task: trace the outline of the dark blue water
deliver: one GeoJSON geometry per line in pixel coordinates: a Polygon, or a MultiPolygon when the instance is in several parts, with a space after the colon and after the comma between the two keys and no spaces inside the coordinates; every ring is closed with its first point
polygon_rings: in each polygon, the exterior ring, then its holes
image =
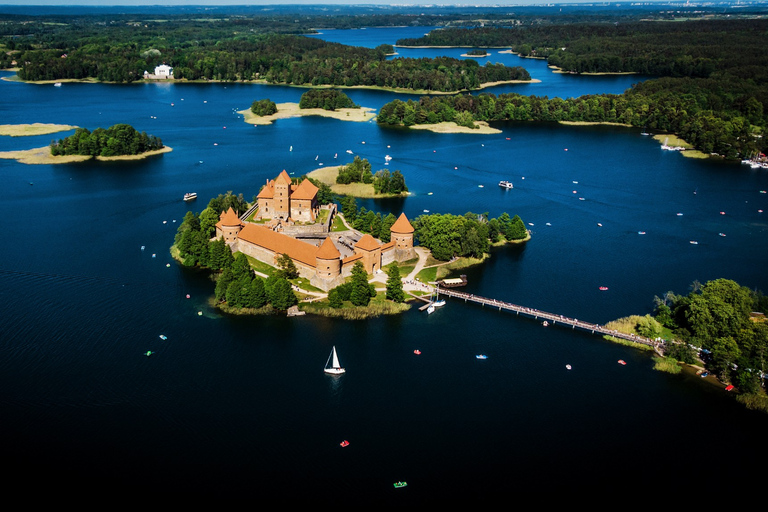
{"type": "MultiPolygon", "coordinates": [[[[213,286],[206,275],[178,267],[167,252],[186,210],[200,211],[210,197],[229,190],[253,197],[262,183],[284,169],[296,175],[349,160],[348,148],[384,169],[384,154],[393,155],[389,168],[402,170],[414,195],[404,200],[359,202],[369,208],[416,216],[423,212],[519,214],[534,232],[526,246],[496,249],[487,264],[468,271],[468,291],[595,322],[650,312],[653,297],[669,290],[687,294],[689,283],[723,277],[766,291],[768,285],[763,262],[768,244],[763,210],[768,209],[768,174],[728,163],[695,161],[660,149],[658,143],[629,128],[571,127],[543,124],[498,124],[499,135],[451,135],[402,130],[319,118],[287,119],[260,128],[245,124],[236,112],[267,96],[275,102],[299,101],[301,88],[236,84],[37,85],[1,82],[0,108],[4,123],[65,123],[92,128],[123,122],[160,137],[174,152],[142,162],[33,166],[0,159],[4,250],[0,251],[0,391],[4,459],[16,474],[8,483],[82,495],[83,485],[145,497],[163,495],[262,496],[314,502],[331,491],[347,503],[414,502],[561,491],[569,497],[603,488],[636,492],[643,483],[673,480],[685,487],[697,486],[711,470],[724,494],[759,475],[765,417],[742,409],[730,396],[696,378],[655,373],[648,355],[593,336],[454,301],[430,316],[414,310],[396,317],[353,322],[310,317],[228,318],[207,307],[213,286]],[[349,372],[337,380],[320,371],[333,344],[349,372]],[[200,195],[197,203],[183,204],[181,196],[192,189],[200,195]],[[501,178],[514,182],[514,190],[504,191],[495,185],[501,178]],[[408,481],[406,489],[393,489],[393,481],[408,481]]],[[[602,79],[549,74],[536,88],[538,95],[615,91],[602,79]]],[[[40,147],[65,134],[0,139],[0,151],[40,147]]],[[[397,94],[356,90],[348,92],[356,103],[377,109],[397,94]]],[[[540,61],[522,60],[532,71],[540,61]]]]}

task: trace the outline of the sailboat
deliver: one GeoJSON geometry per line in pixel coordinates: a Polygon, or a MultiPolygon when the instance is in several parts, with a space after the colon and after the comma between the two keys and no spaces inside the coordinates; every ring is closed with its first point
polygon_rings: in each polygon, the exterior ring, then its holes
{"type": "Polygon", "coordinates": [[[335,347],[334,345],[332,351],[326,363],[324,370],[325,373],[335,375],[339,375],[345,373],[345,369],[341,367],[339,361],[335,347]]]}

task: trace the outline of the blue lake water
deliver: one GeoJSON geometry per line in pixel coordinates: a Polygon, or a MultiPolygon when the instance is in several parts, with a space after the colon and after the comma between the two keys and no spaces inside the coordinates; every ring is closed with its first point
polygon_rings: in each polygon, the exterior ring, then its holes
{"type": "MultiPolygon", "coordinates": [[[[653,296],[666,292],[687,293],[690,283],[724,277],[768,291],[766,222],[768,174],[731,163],[685,159],[631,128],[501,123],[499,135],[434,134],[319,118],[296,118],[254,128],[236,114],[260,98],[298,102],[302,88],[238,84],[37,85],[0,81],[2,123],[67,123],[92,129],[123,122],[161,138],[174,152],[139,163],[25,165],[2,159],[4,238],[0,259],[0,386],[4,460],[17,470],[10,484],[44,486],[62,495],[79,494],[83,485],[133,494],[238,496],[247,493],[311,502],[331,489],[349,503],[411,503],[550,492],[595,492],[595,485],[636,492],[650,478],[695,487],[716,473],[719,493],[734,490],[760,473],[765,416],[744,410],[730,396],[696,378],[654,372],[649,355],[590,335],[451,300],[432,316],[415,309],[397,317],[355,322],[310,317],[228,318],[207,307],[214,286],[205,275],[178,267],[167,253],[177,227],[187,210],[200,211],[210,197],[229,190],[252,197],[263,183],[284,169],[296,175],[351,160],[348,149],[384,169],[384,154],[394,157],[388,168],[401,170],[413,195],[403,200],[358,202],[367,208],[415,217],[424,212],[519,214],[534,233],[526,246],[495,249],[486,265],[468,270],[467,291],[594,322],[651,312],[653,296]],[[320,371],[334,344],[348,373],[335,380],[320,371]],[[180,201],[186,191],[196,191],[201,198],[190,204],[180,201]],[[502,191],[497,182],[511,180],[516,188],[502,191]],[[394,490],[392,483],[403,480],[410,485],[394,490]]],[[[554,96],[623,91],[641,77],[575,77],[551,73],[543,62],[503,54],[504,64],[525,66],[541,83],[488,90],[554,96]]],[[[334,40],[375,47],[421,28],[332,32],[334,40]]],[[[44,146],[65,133],[36,137],[0,137],[0,151],[44,146]]],[[[349,90],[355,103],[377,109],[399,95],[378,91],[349,90]]],[[[403,55],[445,54],[454,50],[397,50],[403,55]]]]}

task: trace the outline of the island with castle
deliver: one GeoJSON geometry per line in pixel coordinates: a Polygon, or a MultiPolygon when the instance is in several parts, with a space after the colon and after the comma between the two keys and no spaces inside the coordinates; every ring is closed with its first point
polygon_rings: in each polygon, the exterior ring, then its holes
{"type": "Polygon", "coordinates": [[[267,179],[251,204],[230,192],[212,200],[199,215],[189,210],[178,230],[170,253],[185,266],[206,268],[220,272],[216,279],[215,306],[227,312],[246,313],[250,310],[257,313],[267,303],[279,311],[289,310],[301,300],[301,309],[321,314],[359,318],[403,311],[405,295],[428,302],[436,283],[445,286],[464,286],[466,278],[446,278],[453,271],[482,262],[487,256],[489,245],[524,242],[531,237],[519,217],[510,218],[506,213],[496,219],[469,213],[459,216],[433,214],[418,218],[413,225],[405,214],[388,214],[384,220],[377,214],[381,228],[368,231],[360,227],[360,215],[353,214],[354,223],[345,218],[351,204],[342,199],[343,212],[309,177],[294,179],[284,170],[273,179],[267,179]],[[467,244],[462,238],[461,247],[435,241],[446,228],[458,233],[466,233],[467,244]],[[416,225],[421,235],[432,241],[424,247],[415,245],[416,225]],[[274,286],[278,280],[287,301],[277,300],[274,286]],[[344,304],[347,300],[353,305],[354,313],[344,304]],[[378,294],[386,283],[386,294],[378,294]],[[266,295],[270,300],[256,299],[266,295]],[[354,299],[348,294],[355,289],[354,299]]]}
{"type": "Polygon", "coordinates": [[[239,217],[231,208],[221,213],[219,221],[216,225],[215,238],[222,237],[234,253],[241,252],[257,260],[274,266],[281,255],[288,255],[294,263],[301,277],[307,278],[314,287],[327,291],[345,282],[356,262],[360,261],[368,274],[373,274],[389,263],[407,261],[416,257],[414,246],[414,228],[403,213],[391,228],[391,241],[383,243],[369,235],[350,230],[339,233],[332,233],[330,227],[337,212],[335,204],[318,206],[317,201],[318,188],[307,179],[296,185],[284,170],[273,180],[269,180],[258,194],[256,205],[239,217]],[[316,222],[321,208],[329,209],[329,213],[322,224],[316,222]],[[253,213],[253,221],[245,221],[253,213]]]}

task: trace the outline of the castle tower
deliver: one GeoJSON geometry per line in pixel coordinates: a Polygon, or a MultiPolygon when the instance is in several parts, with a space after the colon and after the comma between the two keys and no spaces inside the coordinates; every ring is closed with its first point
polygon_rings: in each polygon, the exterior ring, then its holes
{"type": "Polygon", "coordinates": [[[403,212],[390,229],[391,233],[391,239],[395,244],[395,259],[400,262],[409,260],[416,257],[416,253],[414,249],[414,228],[403,212]]]}
{"type": "Polygon", "coordinates": [[[341,255],[333,243],[330,237],[326,237],[324,241],[320,246],[316,254],[316,275],[322,279],[332,279],[338,277],[341,273],[341,255]]]}
{"type": "Polygon", "coordinates": [[[220,219],[215,228],[216,237],[217,239],[223,236],[226,242],[230,243],[236,241],[238,235],[244,224],[231,207],[220,215],[220,219]]]}
{"type": "Polygon", "coordinates": [[[274,181],[274,190],[273,201],[274,213],[273,218],[288,219],[290,216],[290,206],[291,180],[284,169],[274,181]]]}
{"type": "Polygon", "coordinates": [[[369,234],[364,234],[362,238],[356,243],[354,249],[356,254],[362,254],[362,263],[367,273],[372,274],[377,270],[381,268],[381,245],[369,234]]]}

